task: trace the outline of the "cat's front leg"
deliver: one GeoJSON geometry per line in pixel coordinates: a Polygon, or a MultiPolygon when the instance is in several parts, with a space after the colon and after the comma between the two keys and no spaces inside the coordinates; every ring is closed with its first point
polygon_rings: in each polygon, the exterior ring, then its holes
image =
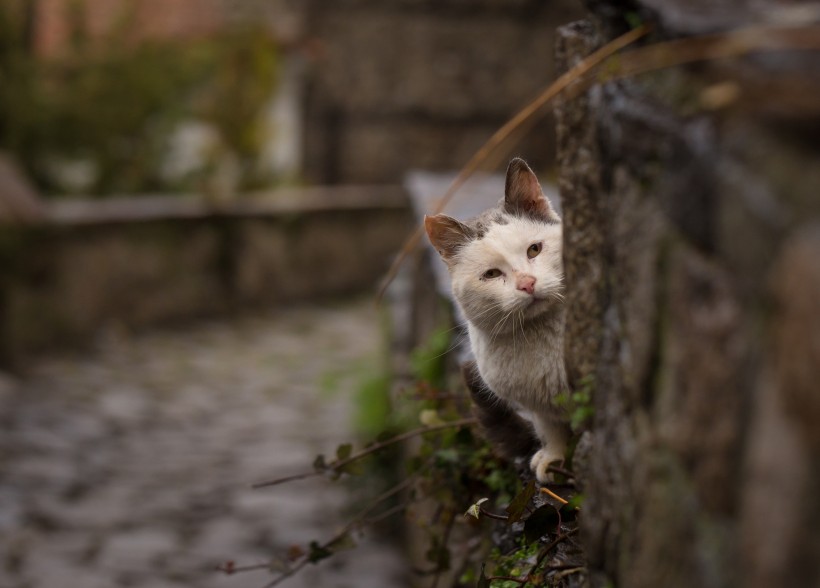
{"type": "Polygon", "coordinates": [[[548,414],[534,413],[533,418],[536,432],[542,444],[542,448],[535,452],[530,462],[530,467],[539,482],[544,484],[551,479],[547,468],[551,463],[564,461],[569,435],[569,431],[566,425],[559,420],[548,414]]]}

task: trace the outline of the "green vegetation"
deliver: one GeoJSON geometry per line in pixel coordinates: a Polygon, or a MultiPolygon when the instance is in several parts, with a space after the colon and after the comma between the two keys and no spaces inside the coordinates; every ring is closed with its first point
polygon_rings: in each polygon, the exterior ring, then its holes
{"type": "Polygon", "coordinates": [[[261,28],[247,27],[207,40],[186,43],[158,42],[127,44],[127,18],[107,38],[90,40],[85,31],[82,18],[74,19],[70,51],[58,59],[46,60],[35,58],[25,37],[22,16],[8,6],[0,8],[0,148],[14,153],[35,182],[45,193],[70,191],[54,169],[81,169],[81,191],[93,194],[178,190],[198,188],[221,158],[229,157],[238,163],[241,187],[254,187],[272,180],[257,164],[265,132],[259,122],[261,111],[271,96],[278,80],[279,54],[276,45],[261,28]],[[218,136],[218,152],[206,154],[212,161],[181,179],[168,180],[162,173],[162,164],[169,152],[169,140],[181,122],[195,120],[211,124],[218,136]]]}
{"type": "MultiPolygon", "coordinates": [[[[358,430],[371,441],[363,445],[347,442],[340,444],[332,455],[319,455],[304,473],[269,481],[263,487],[316,476],[349,483],[363,509],[351,514],[350,522],[331,538],[315,539],[286,555],[275,556],[280,564],[270,586],[275,585],[304,568],[355,546],[363,527],[401,529],[403,534],[410,525],[425,546],[424,562],[415,562],[431,586],[494,588],[561,586],[560,577],[584,572],[582,557],[570,539],[577,531],[575,517],[584,497],[575,494],[569,473],[563,470],[554,489],[567,497],[540,491],[530,473],[497,458],[489,445],[478,435],[462,382],[448,382],[446,375],[452,332],[446,325],[436,330],[412,353],[411,365],[416,381],[396,397],[391,395],[392,380],[383,372],[358,365],[343,373],[325,374],[319,383],[324,392],[331,393],[341,379],[356,377],[360,379],[358,430]]],[[[591,382],[568,400],[579,404],[573,411],[587,415],[591,382]]],[[[272,567],[222,565],[226,573],[272,567]]]]}
{"type": "Polygon", "coordinates": [[[441,327],[433,332],[426,341],[412,352],[410,360],[414,375],[419,381],[432,386],[443,386],[446,370],[446,357],[451,344],[450,336],[452,331],[449,327],[441,327]]]}
{"type": "Polygon", "coordinates": [[[556,397],[555,404],[560,408],[564,410],[569,420],[571,429],[576,433],[584,429],[594,414],[594,408],[592,404],[592,398],[595,385],[595,381],[593,375],[588,375],[581,380],[579,389],[572,392],[565,392],[560,394],[556,397]]]}

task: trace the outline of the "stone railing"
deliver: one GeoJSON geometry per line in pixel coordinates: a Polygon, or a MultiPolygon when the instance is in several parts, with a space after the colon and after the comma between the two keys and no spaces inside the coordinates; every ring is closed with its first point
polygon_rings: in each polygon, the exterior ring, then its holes
{"type": "Polygon", "coordinates": [[[85,341],[105,327],[135,328],[261,306],[274,307],[281,304],[365,291],[372,288],[409,232],[412,220],[403,190],[395,186],[344,187],[279,190],[271,193],[246,195],[229,203],[211,203],[195,197],[136,197],[89,201],[56,200],[46,206],[39,222],[24,224],[5,224],[0,229],[0,356],[5,364],[38,350],[85,341]]]}

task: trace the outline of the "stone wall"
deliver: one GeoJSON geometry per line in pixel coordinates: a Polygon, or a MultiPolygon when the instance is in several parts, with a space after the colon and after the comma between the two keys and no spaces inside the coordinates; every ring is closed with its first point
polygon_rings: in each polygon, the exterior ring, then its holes
{"type": "Polygon", "coordinates": [[[0,228],[0,364],[10,364],[32,352],[60,345],[88,343],[96,333],[111,328],[134,328],[255,307],[275,307],[282,304],[372,290],[413,226],[403,191],[397,187],[367,188],[348,187],[333,189],[309,189],[279,192],[269,199],[247,199],[216,208],[201,201],[179,197],[131,199],[87,202],[68,201],[51,203],[42,222],[32,226],[8,225],[0,228]]]}
{"type": "MultiPolygon", "coordinates": [[[[558,109],[558,155],[565,228],[565,256],[568,312],[566,353],[573,384],[594,376],[594,418],[577,451],[576,464],[585,496],[582,526],[593,586],[627,586],[631,588],[815,586],[820,582],[820,501],[820,401],[820,176],[817,110],[788,107],[796,78],[806,87],[820,88],[816,55],[782,54],[675,70],[599,87],[558,109]],[[731,88],[730,99],[715,105],[713,88],[731,88]]],[[[759,14],[740,1],[714,5],[675,1],[637,3],[642,15],[656,24],[655,40],[758,21],[759,14]]],[[[591,19],[561,29],[558,60],[565,69],[625,29],[618,3],[596,2],[591,19]]]]}
{"type": "MultiPolygon", "coordinates": [[[[387,2],[376,0],[341,0],[313,3],[306,30],[313,40],[313,59],[306,112],[306,171],[311,180],[322,183],[357,182],[394,182],[410,169],[443,170],[459,169],[492,133],[529,101],[556,76],[551,56],[556,27],[579,16],[579,7],[570,0],[555,2],[482,0],[468,3],[461,0],[406,0],[387,2]]],[[[553,124],[545,123],[517,148],[538,166],[553,162],[553,124]]]]}

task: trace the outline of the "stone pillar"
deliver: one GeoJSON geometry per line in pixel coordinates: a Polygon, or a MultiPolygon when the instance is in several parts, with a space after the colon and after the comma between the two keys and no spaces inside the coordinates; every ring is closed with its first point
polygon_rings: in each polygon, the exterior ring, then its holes
{"type": "MultiPolygon", "coordinates": [[[[784,55],[668,71],[598,87],[557,109],[559,174],[565,225],[565,257],[568,311],[566,353],[572,384],[592,380],[595,414],[579,450],[576,466],[585,497],[582,526],[593,586],[627,586],[631,588],[813,586],[820,582],[820,436],[820,144],[816,141],[817,111],[786,106],[795,103],[788,90],[796,79],[820,89],[820,71],[798,55],[784,55]],[[717,105],[710,98],[720,84],[734,99],[717,105]],[[760,79],[772,80],[762,94],[760,79]]],[[[558,63],[565,69],[624,29],[621,12],[604,2],[594,4],[595,19],[561,28],[558,63]]],[[[740,2],[728,22],[708,12],[687,19],[687,2],[650,3],[660,25],[654,41],[756,19],[740,2]]]]}

